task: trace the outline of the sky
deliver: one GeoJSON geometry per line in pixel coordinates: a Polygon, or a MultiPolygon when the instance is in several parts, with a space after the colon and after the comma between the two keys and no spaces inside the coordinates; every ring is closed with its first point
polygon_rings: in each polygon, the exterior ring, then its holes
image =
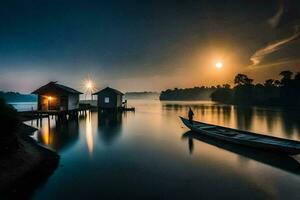
{"type": "Polygon", "coordinates": [[[234,76],[238,73],[245,73],[259,83],[270,78],[277,78],[280,71],[285,70],[300,71],[300,0],[200,0],[154,0],[150,1],[116,0],[105,1],[87,0],[37,0],[17,1],[1,1],[0,12],[0,90],[9,91],[30,92],[50,81],[56,81],[79,90],[83,90],[83,82],[89,77],[94,81],[98,89],[108,86],[124,91],[159,91],[175,87],[184,88],[204,85],[208,86],[226,83],[232,84],[234,76]],[[215,62],[223,62],[223,67],[219,70],[215,66],[215,62]]]}

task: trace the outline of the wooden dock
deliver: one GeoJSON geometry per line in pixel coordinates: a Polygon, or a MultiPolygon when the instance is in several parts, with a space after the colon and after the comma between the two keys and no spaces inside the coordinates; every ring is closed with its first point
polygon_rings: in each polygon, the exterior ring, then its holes
{"type": "Polygon", "coordinates": [[[113,108],[107,108],[97,107],[97,109],[101,111],[112,112],[128,112],[132,111],[130,112],[135,112],[135,108],[133,107],[128,107],[130,108],[125,107],[113,108]]]}
{"type": "Polygon", "coordinates": [[[124,111],[131,111],[135,112],[135,108],[133,107],[128,107],[130,108],[124,107],[123,107],[119,110],[123,112],[124,111]]]}
{"type": "Polygon", "coordinates": [[[85,106],[77,109],[60,111],[55,110],[45,111],[25,111],[19,112],[19,115],[22,121],[26,121],[29,120],[46,118],[55,116],[56,117],[60,120],[65,119],[68,117],[77,117],[80,115],[85,115],[87,111],[95,109],[95,107],[91,106],[85,106]]]}
{"type": "MultiPolygon", "coordinates": [[[[39,111],[35,110],[31,111],[24,111],[18,112],[21,119],[21,121],[27,121],[35,119],[40,119],[44,118],[55,117],[59,120],[63,120],[68,118],[77,117],[81,115],[86,115],[87,110],[88,111],[95,110],[99,110],[114,111],[111,109],[102,109],[94,106],[86,105],[84,106],[80,106],[80,108],[71,110],[59,111],[55,110],[45,111],[39,111]]],[[[118,110],[120,112],[125,112],[129,111],[135,112],[135,108],[133,107],[127,108],[123,107],[118,110]]]]}

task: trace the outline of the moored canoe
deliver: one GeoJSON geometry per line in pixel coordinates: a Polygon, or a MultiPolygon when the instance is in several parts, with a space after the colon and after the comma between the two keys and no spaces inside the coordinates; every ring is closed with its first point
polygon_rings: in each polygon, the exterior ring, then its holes
{"type": "Polygon", "coordinates": [[[180,117],[183,123],[191,130],[200,134],[214,138],[220,140],[233,143],[250,147],[257,148],[269,151],[281,153],[291,155],[295,155],[300,153],[300,142],[292,140],[274,137],[250,132],[246,131],[229,128],[200,122],[194,121],[190,124],[189,120],[182,117],[180,117]]]}

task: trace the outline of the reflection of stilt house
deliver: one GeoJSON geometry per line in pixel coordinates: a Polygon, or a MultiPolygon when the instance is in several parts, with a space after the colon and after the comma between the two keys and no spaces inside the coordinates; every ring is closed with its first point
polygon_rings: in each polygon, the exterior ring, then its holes
{"type": "Polygon", "coordinates": [[[98,129],[100,134],[99,137],[102,141],[103,142],[108,145],[111,144],[120,136],[122,127],[122,113],[120,112],[98,112],[98,129]]]}
{"type": "Polygon", "coordinates": [[[122,105],[123,93],[117,90],[112,88],[106,87],[106,88],[100,91],[93,94],[93,95],[97,95],[98,107],[101,109],[118,109],[122,108],[122,105]]]}
{"type": "Polygon", "coordinates": [[[33,92],[31,93],[38,95],[38,110],[41,111],[68,111],[72,110],[80,108],[79,107],[79,95],[82,94],[82,93],[75,90],[66,86],[58,84],[55,82],[51,82],[41,87],[33,92]]]}

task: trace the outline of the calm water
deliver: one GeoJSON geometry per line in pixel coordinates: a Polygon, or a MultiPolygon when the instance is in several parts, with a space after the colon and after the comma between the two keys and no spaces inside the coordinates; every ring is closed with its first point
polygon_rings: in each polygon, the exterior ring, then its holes
{"type": "Polygon", "coordinates": [[[117,199],[155,199],[221,198],[262,199],[300,199],[300,164],[293,158],[274,155],[226,144],[205,138],[193,139],[194,134],[190,132],[183,126],[178,117],[180,114],[185,116],[189,105],[193,108],[196,119],[211,123],[273,135],[300,140],[300,117],[298,111],[288,110],[255,108],[238,108],[231,106],[224,106],[208,102],[170,102],[148,101],[130,101],[136,108],[136,113],[130,112],[117,115],[107,115],[93,112],[81,117],[77,120],[70,120],[66,125],[57,124],[54,119],[44,119],[39,125],[34,121],[27,123],[40,128],[33,136],[39,142],[55,150],[62,156],[59,167],[44,185],[40,186],[33,195],[33,199],[117,199]]]}
{"type": "Polygon", "coordinates": [[[9,104],[13,106],[16,110],[21,111],[27,111],[36,110],[37,108],[37,102],[9,102],[9,104]]]}

